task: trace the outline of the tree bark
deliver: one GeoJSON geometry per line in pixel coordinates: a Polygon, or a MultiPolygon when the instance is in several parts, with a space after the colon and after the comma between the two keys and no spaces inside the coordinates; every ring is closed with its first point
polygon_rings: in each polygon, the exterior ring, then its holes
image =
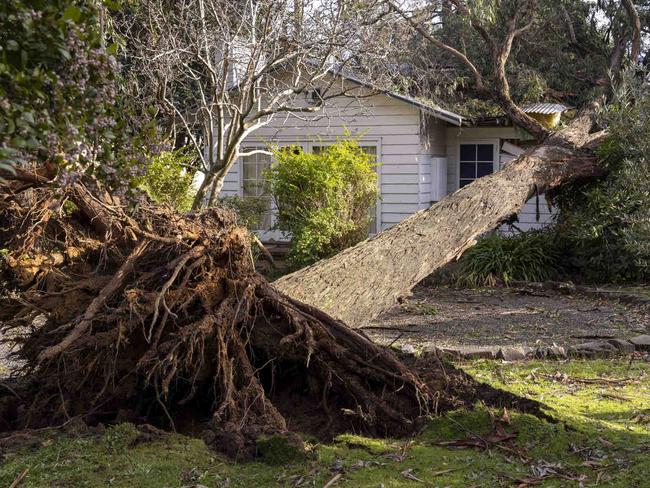
{"type": "Polygon", "coordinates": [[[595,106],[591,106],[572,121],[565,129],[551,136],[542,144],[509,163],[500,171],[477,180],[443,199],[428,209],[419,212],[386,231],[332,257],[279,279],[274,284],[277,289],[296,299],[317,307],[353,327],[360,327],[393,306],[401,296],[406,295],[419,281],[459,256],[476,242],[477,238],[519,212],[527,200],[537,192],[544,192],[572,182],[602,175],[606,171],[598,163],[589,150],[595,137],[591,132],[595,106]]]}

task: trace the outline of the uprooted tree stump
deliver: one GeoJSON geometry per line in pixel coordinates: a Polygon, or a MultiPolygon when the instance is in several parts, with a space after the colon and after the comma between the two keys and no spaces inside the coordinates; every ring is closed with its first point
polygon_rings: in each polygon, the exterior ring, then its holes
{"type": "Polygon", "coordinates": [[[215,208],[199,214],[180,215],[169,209],[144,204],[127,212],[122,206],[88,182],[57,189],[32,173],[18,172],[19,186],[9,186],[0,196],[0,240],[9,251],[4,260],[4,272],[14,291],[3,291],[0,306],[0,323],[19,345],[15,354],[22,364],[10,388],[0,388],[0,431],[57,425],[79,416],[89,423],[124,421],[145,422],[203,435],[210,445],[234,455],[252,454],[256,438],[295,430],[333,434],[348,429],[377,435],[400,435],[413,431],[425,416],[462,405],[463,385],[472,381],[460,374],[456,382],[442,369],[425,383],[391,353],[326,314],[278,292],[255,272],[250,249],[250,236],[227,210],[215,208]]]}

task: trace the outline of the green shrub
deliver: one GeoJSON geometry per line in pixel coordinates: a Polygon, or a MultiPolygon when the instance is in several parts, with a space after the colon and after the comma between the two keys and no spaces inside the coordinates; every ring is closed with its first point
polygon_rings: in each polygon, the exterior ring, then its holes
{"type": "Polygon", "coordinates": [[[237,213],[238,219],[240,224],[252,230],[257,229],[265,214],[268,210],[268,200],[264,197],[249,197],[243,198],[239,196],[226,196],[219,199],[220,204],[233,210],[237,213]]]}
{"type": "Polygon", "coordinates": [[[182,149],[174,151],[165,151],[153,157],[146,168],[146,174],[137,181],[138,186],[144,191],[157,203],[168,204],[179,211],[190,211],[195,191],[192,186],[193,174],[188,169],[193,161],[193,157],[182,149]]]}
{"type": "Polygon", "coordinates": [[[471,287],[494,286],[499,283],[507,284],[511,281],[544,281],[552,278],[559,273],[559,254],[554,239],[552,229],[543,231],[532,231],[511,236],[504,236],[497,234],[492,234],[481,239],[478,243],[463,254],[458,264],[456,279],[458,284],[471,287]]]}
{"type": "Polygon", "coordinates": [[[598,148],[598,156],[608,166],[609,174],[604,178],[587,185],[566,190],[557,199],[560,209],[559,232],[565,245],[566,265],[586,281],[605,282],[649,281],[650,275],[650,169],[650,88],[637,78],[628,76],[614,103],[604,108],[599,115],[601,125],[607,127],[609,134],[607,140],[598,148]]]}
{"type": "Polygon", "coordinates": [[[367,237],[371,219],[369,210],[375,203],[378,195],[377,176],[374,170],[374,156],[365,153],[355,140],[342,140],[326,148],[318,154],[309,154],[296,147],[285,148],[274,151],[276,162],[267,173],[270,193],[277,204],[277,228],[293,235],[288,256],[293,265],[302,266],[333,255],[342,250],[359,242],[367,237]]]}
{"type": "Polygon", "coordinates": [[[143,109],[140,99],[133,95],[137,85],[135,75],[118,62],[118,39],[113,30],[112,14],[120,8],[117,2],[89,0],[14,0],[1,2],[0,11],[0,167],[10,163],[18,168],[26,164],[48,162],[57,164],[59,171],[58,183],[68,185],[82,174],[92,175],[102,181],[114,195],[131,196],[133,176],[143,174],[146,159],[140,156],[159,146],[155,115],[143,109]]]}

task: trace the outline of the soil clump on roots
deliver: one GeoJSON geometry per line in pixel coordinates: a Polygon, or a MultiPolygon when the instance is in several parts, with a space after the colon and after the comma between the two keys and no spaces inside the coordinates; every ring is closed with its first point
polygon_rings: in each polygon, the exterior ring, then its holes
{"type": "Polygon", "coordinates": [[[22,366],[0,389],[0,431],[57,426],[79,417],[89,425],[125,421],[150,424],[202,436],[210,446],[237,457],[253,456],[257,438],[279,434],[299,444],[300,439],[289,431],[309,432],[326,438],[343,431],[395,436],[410,434],[429,416],[474,402],[472,379],[449,367],[429,370],[426,382],[390,352],[326,314],[276,291],[254,268],[248,231],[237,225],[234,214],[218,207],[196,214],[181,215],[167,208],[146,204],[128,209],[88,180],[63,188],[52,187],[40,176],[20,171],[14,182],[0,190],[0,246],[7,249],[2,265],[4,288],[0,301],[0,326],[16,345],[14,354],[22,366]]]}

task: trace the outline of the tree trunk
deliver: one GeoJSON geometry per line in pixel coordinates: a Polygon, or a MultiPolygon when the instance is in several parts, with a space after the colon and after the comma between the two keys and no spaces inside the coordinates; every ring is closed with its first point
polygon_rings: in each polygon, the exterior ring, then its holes
{"type": "Polygon", "coordinates": [[[192,211],[197,211],[201,209],[205,200],[206,193],[214,180],[214,174],[210,172],[211,173],[206,173],[204,178],[199,187],[193,201],[192,206],[192,211]]]}
{"type": "Polygon", "coordinates": [[[279,279],[274,284],[277,289],[294,298],[319,308],[353,327],[362,326],[393,306],[401,296],[406,295],[419,281],[459,256],[476,242],[477,238],[519,212],[527,200],[537,192],[544,192],[572,182],[604,174],[604,168],[599,165],[589,150],[596,137],[590,133],[595,107],[590,107],[575,119],[563,130],[551,136],[542,144],[509,163],[500,171],[482,178],[448,196],[428,209],[419,212],[384,232],[332,257],[279,279]]]}

